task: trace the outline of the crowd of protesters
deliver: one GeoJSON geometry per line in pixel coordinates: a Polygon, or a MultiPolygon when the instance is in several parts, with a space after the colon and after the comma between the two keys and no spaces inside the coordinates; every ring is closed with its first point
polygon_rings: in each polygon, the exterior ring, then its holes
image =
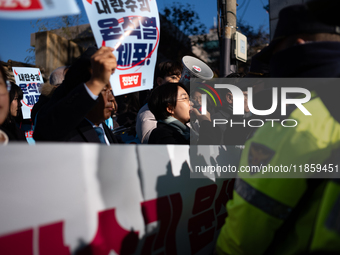
{"type": "MultiPolygon", "coordinates": [[[[183,67],[181,63],[169,60],[159,63],[155,69],[154,88],[150,91],[143,91],[115,97],[113,94],[109,78],[114,73],[116,66],[116,59],[108,47],[99,48],[89,47],[72,66],[63,66],[56,69],[50,74],[49,81],[41,85],[40,90],[41,94],[38,101],[31,110],[31,119],[34,140],[38,142],[43,141],[82,142],[103,143],[108,145],[114,143],[177,144],[224,144],[223,136],[229,136],[225,144],[244,144],[246,135],[242,134],[242,139],[236,139],[241,136],[236,133],[232,135],[223,135],[224,133],[229,134],[232,130],[225,131],[225,129],[211,132],[212,128],[211,117],[218,118],[220,113],[225,114],[225,110],[232,109],[232,95],[229,91],[222,96],[225,107],[215,107],[208,97],[208,111],[206,115],[201,114],[201,100],[202,92],[198,87],[190,89],[180,82],[183,67]],[[148,140],[153,132],[153,139],[148,140]]],[[[1,129],[4,135],[6,143],[16,141],[25,141],[24,133],[20,128],[22,120],[21,103],[23,96],[21,89],[13,82],[9,89],[9,101],[10,109],[7,113],[6,119],[1,125],[1,129]]],[[[3,79],[7,83],[7,74],[2,67],[3,79]]],[[[231,74],[230,77],[243,77],[239,74],[231,74]]]]}
{"type": "MultiPolygon", "coordinates": [[[[99,48],[91,47],[71,66],[61,66],[50,74],[49,82],[42,84],[40,90],[41,94],[38,101],[34,106],[31,112],[31,120],[34,129],[33,136],[36,142],[44,141],[81,142],[103,143],[109,145],[114,143],[175,144],[190,144],[190,138],[197,142],[198,140],[197,132],[191,132],[190,115],[194,117],[197,123],[192,122],[193,126],[201,125],[197,120],[209,122],[209,117],[202,116],[197,109],[192,107],[200,102],[200,93],[196,90],[194,99],[190,98],[189,88],[180,83],[179,84],[183,67],[178,61],[163,61],[156,66],[154,90],[150,91],[145,91],[114,97],[109,78],[114,73],[116,66],[116,59],[108,47],[99,48]],[[156,133],[163,132],[162,126],[171,132],[160,137],[156,133]],[[149,138],[152,133],[154,138],[149,142],[149,138]],[[162,114],[155,113],[162,110],[162,114]],[[155,106],[149,110],[150,105],[155,106]]],[[[1,125],[5,143],[16,141],[25,141],[24,132],[20,130],[20,119],[16,122],[15,117],[21,110],[22,90],[14,83],[9,88],[10,108],[7,112],[6,120],[1,125]]],[[[5,71],[2,67],[3,78],[6,84],[8,78],[5,71]]],[[[209,123],[204,126],[211,126],[209,123]]]]}

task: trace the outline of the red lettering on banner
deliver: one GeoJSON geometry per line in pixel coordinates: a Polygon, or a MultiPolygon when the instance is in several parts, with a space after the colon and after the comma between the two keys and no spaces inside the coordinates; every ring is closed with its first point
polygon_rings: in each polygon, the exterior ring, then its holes
{"type": "Polygon", "coordinates": [[[217,215],[217,223],[216,230],[218,230],[224,225],[226,217],[228,216],[228,213],[226,212],[224,213],[220,214],[222,215],[217,215]]]}
{"type": "Polygon", "coordinates": [[[135,73],[133,74],[119,75],[120,81],[121,89],[125,89],[133,87],[137,87],[141,86],[141,81],[142,73],[135,73]]]}
{"type": "Polygon", "coordinates": [[[1,237],[0,238],[0,254],[13,255],[22,254],[29,255],[33,255],[33,229],[29,229],[29,230],[22,231],[17,233],[11,234],[1,237]]]}
{"type": "Polygon", "coordinates": [[[176,242],[175,235],[177,227],[182,211],[182,199],[180,194],[177,193],[172,195],[158,198],[153,200],[146,201],[141,204],[145,225],[149,224],[153,222],[159,222],[159,227],[157,233],[153,233],[146,237],[142,250],[141,254],[150,254],[154,251],[159,251],[160,249],[164,249],[162,253],[165,254],[177,254],[176,242]]]}
{"type": "Polygon", "coordinates": [[[226,207],[225,206],[228,201],[228,200],[232,198],[233,191],[235,179],[230,180],[224,181],[219,195],[218,196],[215,202],[215,213],[218,214],[222,208],[222,207],[226,207]]]}
{"type": "Polygon", "coordinates": [[[170,198],[172,206],[173,211],[172,212],[172,218],[170,227],[168,231],[166,243],[166,250],[167,254],[177,254],[176,239],[176,231],[182,212],[182,200],[181,196],[178,192],[177,194],[170,195],[170,198]]]}
{"type": "Polygon", "coordinates": [[[188,228],[191,250],[191,254],[195,254],[214,240],[215,229],[213,225],[213,223],[215,220],[214,210],[212,209],[211,209],[207,211],[193,217],[188,221],[188,228]]]}
{"type": "Polygon", "coordinates": [[[133,254],[138,244],[138,231],[129,231],[121,227],[119,223],[116,218],[115,208],[105,211],[99,212],[98,217],[98,228],[95,236],[93,240],[89,245],[90,249],[93,253],[89,253],[88,250],[78,254],[108,255],[112,249],[114,251],[118,254],[133,254]]]}
{"type": "Polygon", "coordinates": [[[19,10],[39,10],[43,9],[41,4],[39,0],[0,0],[0,10],[14,11],[19,10]]]}
{"type": "MultiPolygon", "coordinates": [[[[223,211],[220,215],[221,210],[232,196],[234,180],[224,181],[221,189],[216,199],[215,198],[217,188],[216,184],[201,187],[196,190],[192,212],[193,216],[188,221],[188,232],[191,250],[191,254],[195,254],[214,241],[215,232],[223,225],[226,215],[223,211]],[[217,221],[216,225],[213,221],[217,221]]],[[[154,232],[146,236],[141,251],[141,255],[154,253],[168,255],[177,255],[176,232],[183,210],[183,202],[180,192],[141,203],[141,207],[145,225],[158,221],[158,229],[154,232]]],[[[122,255],[135,253],[139,242],[138,231],[128,230],[124,229],[118,222],[116,217],[115,208],[98,212],[98,228],[94,239],[87,245],[74,252],[78,255],[108,255],[112,250],[116,253],[122,255]]],[[[37,241],[39,249],[39,255],[53,254],[70,255],[70,248],[64,245],[63,236],[63,229],[64,221],[55,223],[39,227],[39,237],[37,241]]],[[[0,237],[0,254],[12,255],[21,254],[26,254],[33,255],[33,229],[30,229],[0,237]]]]}
{"type": "Polygon", "coordinates": [[[63,222],[59,222],[57,223],[56,223],[40,227],[39,230],[39,255],[70,255],[70,252],[69,247],[65,246],[63,240],[63,222]]]}
{"type": "Polygon", "coordinates": [[[223,226],[225,222],[225,218],[228,216],[227,212],[225,212],[220,215],[218,215],[222,208],[225,208],[226,204],[230,198],[231,200],[232,198],[234,185],[235,179],[230,180],[224,181],[219,195],[218,196],[215,202],[215,215],[217,215],[217,230],[218,230],[223,226]]]}
{"type": "Polygon", "coordinates": [[[165,238],[167,230],[169,226],[171,219],[171,209],[170,202],[168,197],[163,197],[159,199],[157,199],[157,219],[159,222],[159,229],[158,234],[156,238],[154,246],[154,250],[157,250],[163,247],[164,247],[165,238]]]}
{"type": "Polygon", "coordinates": [[[192,213],[195,214],[202,212],[210,208],[212,204],[214,201],[215,193],[216,195],[217,186],[216,184],[212,184],[212,185],[201,187],[196,190],[195,199],[194,205],[192,213]]]}
{"type": "Polygon", "coordinates": [[[192,212],[194,216],[188,220],[188,227],[189,237],[191,249],[191,254],[195,254],[206,246],[210,244],[214,241],[214,236],[216,231],[222,227],[224,223],[227,216],[226,211],[218,215],[221,210],[232,196],[233,189],[234,183],[234,179],[230,180],[224,181],[220,192],[215,201],[215,197],[217,189],[217,184],[208,185],[210,186],[201,187],[196,190],[194,204],[192,212]],[[217,223],[215,225],[213,224],[216,219],[217,223]],[[213,205],[214,209],[211,208],[213,205]]]}
{"type": "Polygon", "coordinates": [[[141,204],[145,225],[150,223],[159,221],[159,229],[158,234],[154,233],[146,237],[146,242],[145,242],[141,253],[142,255],[147,254],[152,254],[152,247],[155,242],[154,249],[155,250],[162,248],[164,244],[165,235],[171,219],[171,208],[169,199],[166,195],[165,197],[161,197],[156,199],[144,202],[141,204]]]}
{"type": "Polygon", "coordinates": [[[213,241],[214,237],[215,229],[213,225],[215,218],[214,210],[212,209],[208,210],[213,204],[217,188],[217,184],[213,184],[208,186],[198,188],[196,191],[193,209],[192,213],[197,215],[189,219],[188,223],[188,227],[189,237],[191,248],[191,254],[196,254],[200,250],[206,246],[213,241]]]}

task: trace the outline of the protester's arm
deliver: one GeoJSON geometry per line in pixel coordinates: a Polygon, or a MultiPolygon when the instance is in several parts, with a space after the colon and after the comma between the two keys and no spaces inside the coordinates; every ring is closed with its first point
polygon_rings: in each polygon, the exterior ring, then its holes
{"type": "Polygon", "coordinates": [[[92,75],[90,80],[85,84],[94,95],[99,95],[105,85],[109,84],[111,75],[113,74],[115,70],[117,65],[115,56],[112,54],[113,48],[109,47],[102,47],[91,57],[92,75]]]}

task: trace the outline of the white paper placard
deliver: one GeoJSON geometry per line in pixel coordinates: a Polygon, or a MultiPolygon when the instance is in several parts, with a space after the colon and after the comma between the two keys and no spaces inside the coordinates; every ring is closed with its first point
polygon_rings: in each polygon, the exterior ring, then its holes
{"type": "Polygon", "coordinates": [[[16,67],[12,67],[13,72],[15,79],[15,83],[20,87],[23,92],[22,108],[23,118],[26,119],[31,119],[31,111],[35,103],[39,100],[40,92],[39,88],[44,82],[39,68],[30,68],[16,67]]]}
{"type": "Polygon", "coordinates": [[[158,10],[157,5],[155,0],[131,0],[127,1],[89,0],[82,0],[98,47],[105,46],[109,46],[114,48],[114,54],[117,60],[117,68],[110,81],[115,96],[153,88],[154,70],[157,58],[157,52],[160,36],[160,27],[158,10]]]}

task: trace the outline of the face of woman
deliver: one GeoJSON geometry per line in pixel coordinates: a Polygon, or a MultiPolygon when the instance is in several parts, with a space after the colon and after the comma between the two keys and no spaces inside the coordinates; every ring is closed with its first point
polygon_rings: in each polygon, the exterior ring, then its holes
{"type": "Polygon", "coordinates": [[[16,94],[15,96],[11,103],[10,108],[10,112],[13,117],[16,117],[19,109],[18,107],[19,107],[18,101],[18,97],[16,94]]]}
{"type": "Polygon", "coordinates": [[[1,71],[0,73],[0,125],[4,122],[8,114],[9,110],[9,93],[8,93],[6,84],[4,80],[1,71]]]}
{"type": "Polygon", "coordinates": [[[172,110],[172,116],[180,121],[184,124],[190,121],[190,100],[189,96],[185,90],[182,87],[178,86],[177,101],[176,107],[172,110]]]}

